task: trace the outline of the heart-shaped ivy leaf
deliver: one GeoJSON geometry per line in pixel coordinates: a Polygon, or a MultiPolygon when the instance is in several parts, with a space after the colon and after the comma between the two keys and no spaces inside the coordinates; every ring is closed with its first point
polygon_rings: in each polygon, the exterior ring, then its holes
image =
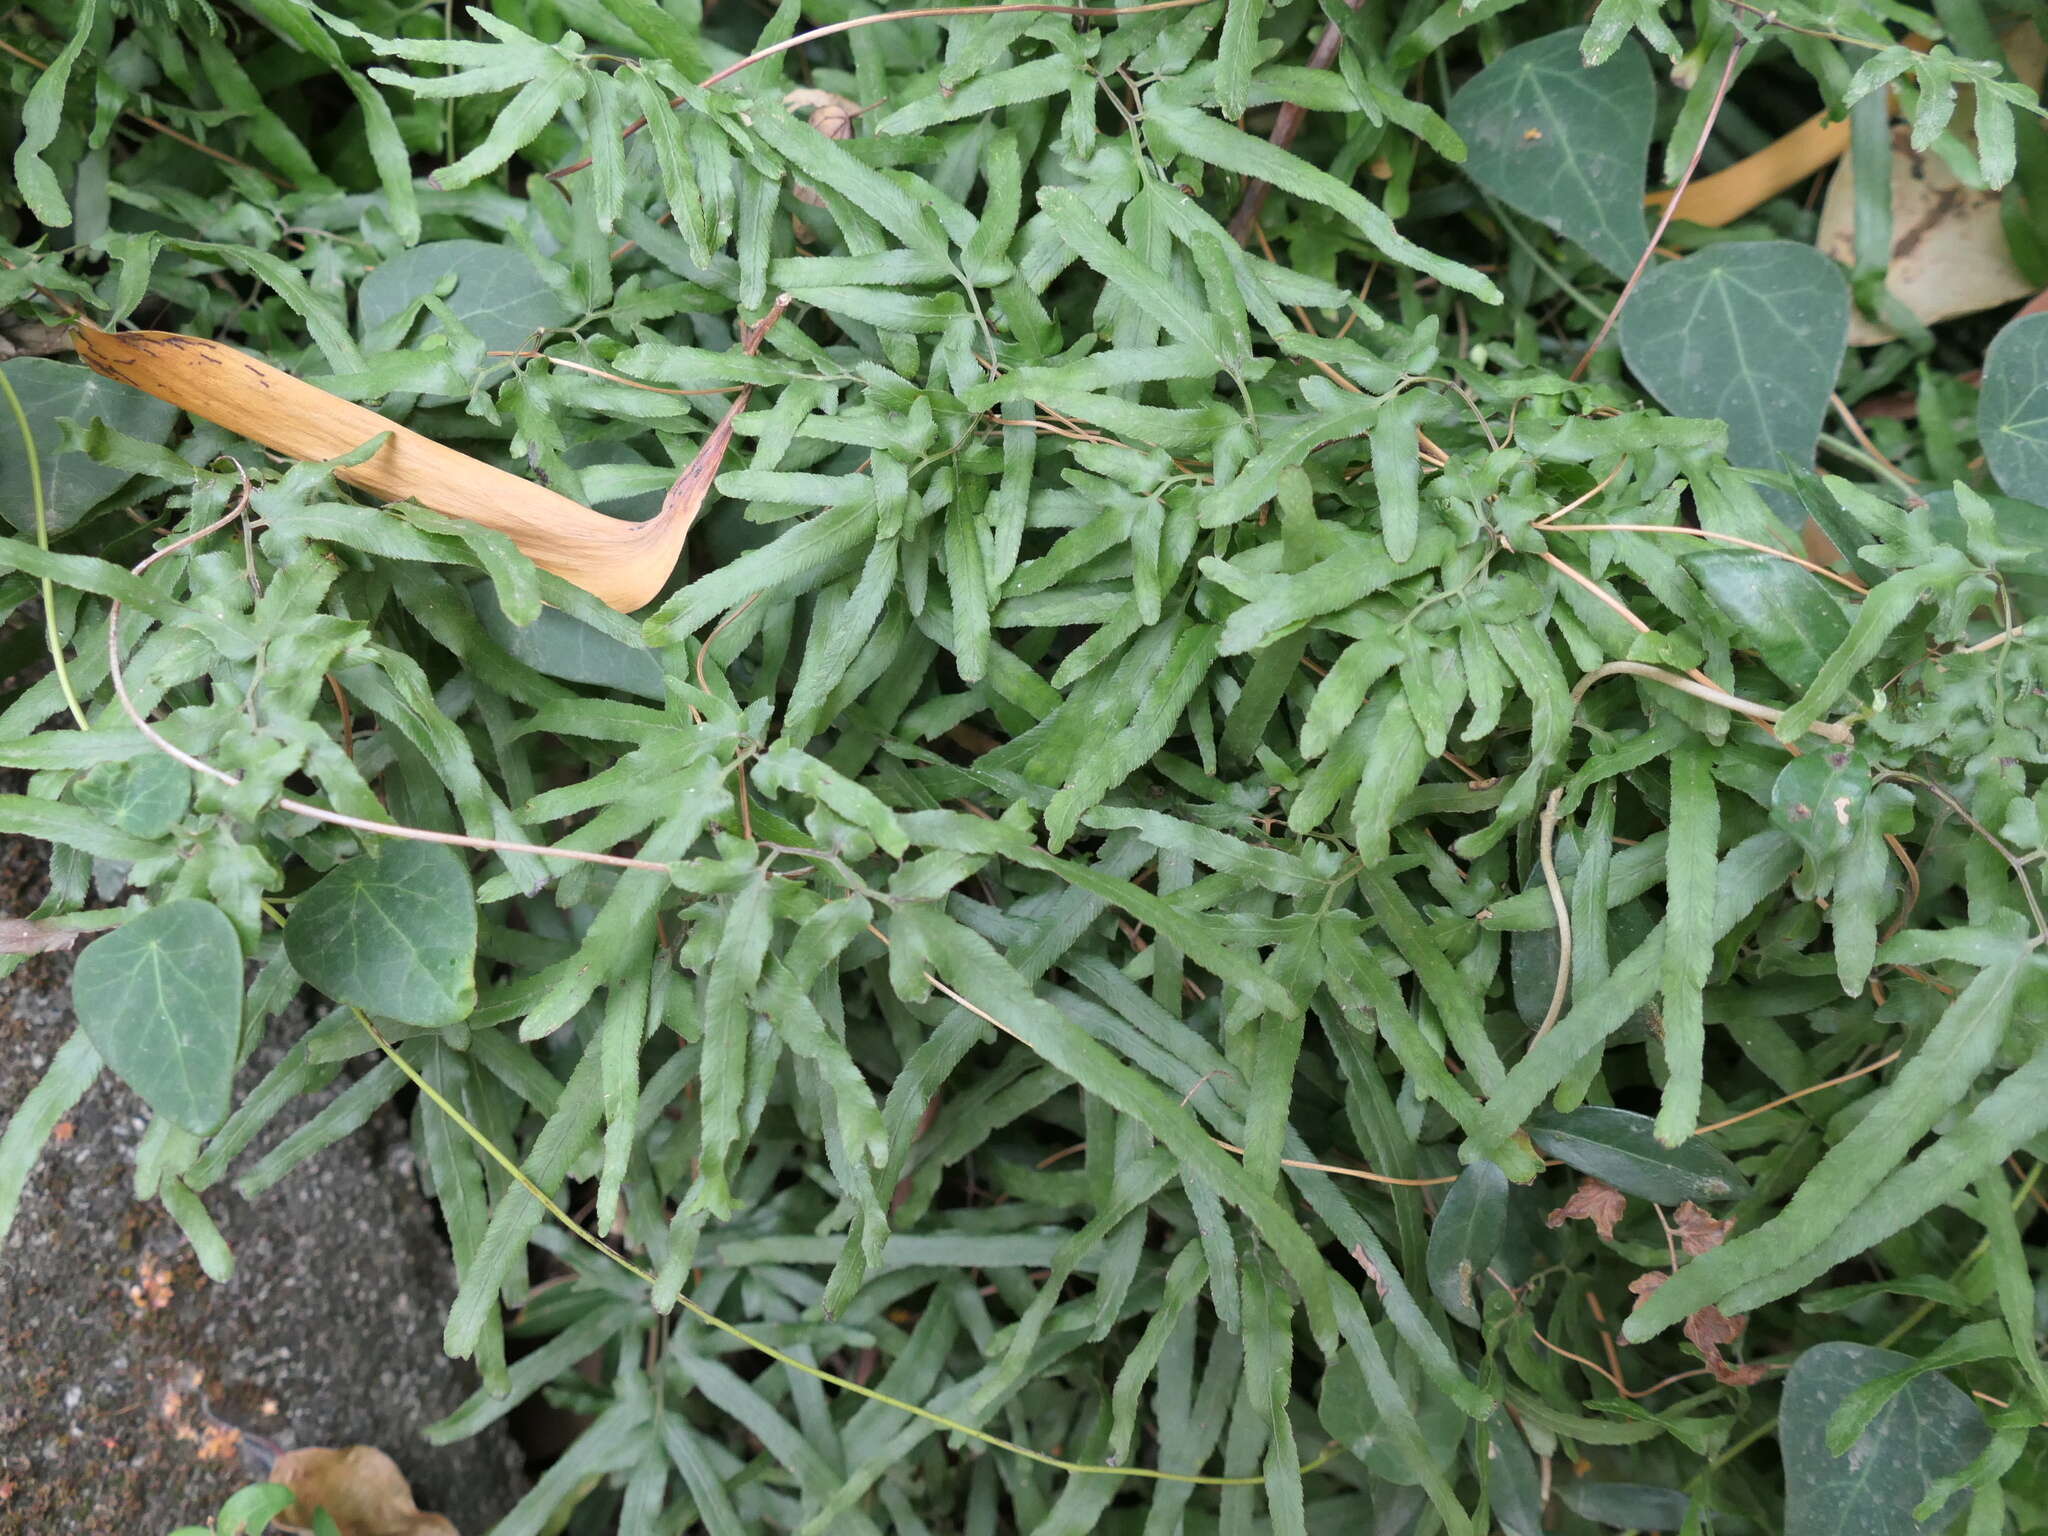
{"type": "MultiPolygon", "coordinates": [[[[358,318],[366,336],[425,295],[435,293],[451,275],[455,284],[445,297],[445,309],[473,333],[487,349],[510,351],[525,346],[536,332],[566,323],[569,313],[528,257],[514,248],[476,240],[460,239],[428,242],[380,263],[365,277],[357,293],[358,318]]],[[[445,329],[439,317],[428,312],[412,330],[415,342],[445,329]]]]}
{"type": "Polygon", "coordinates": [[[1465,172],[1490,194],[1572,240],[1610,271],[1625,277],[1640,259],[1647,239],[1643,209],[1654,101],[1651,73],[1638,47],[1626,42],[1604,63],[1589,68],[1581,58],[1582,29],[1563,30],[1511,49],[1456,92],[1447,117],[1468,148],[1465,172]]]}
{"type": "MultiPolygon", "coordinates": [[[[1785,240],[1720,244],[1659,268],[1645,278],[1624,310],[1618,327],[1623,356],[1630,370],[1671,414],[1723,421],[1728,429],[1728,459],[1738,466],[1770,470],[1811,468],[1825,412],[1845,353],[1850,306],[1848,287],[1837,264],[1810,247],[1785,240]]],[[[1770,498],[1787,521],[1803,520],[1789,497],[1770,498]]]]}
{"type": "Polygon", "coordinates": [[[1562,1113],[1544,1111],[1531,1118],[1526,1127],[1531,1141],[1540,1152],[1630,1195],[1664,1205],[1727,1200],[1746,1194],[1747,1181],[1728,1159],[1696,1138],[1669,1149],[1656,1142],[1651,1118],[1609,1107],[1589,1106],[1562,1113]]]}
{"type": "Polygon", "coordinates": [[[1979,437],[1993,478],[2007,494],[2048,508],[2048,312],[2018,317],[2000,331],[1986,352],[1978,415],[1979,437]]]}
{"type": "Polygon", "coordinates": [[[115,1073],[153,1110],[197,1135],[214,1131],[227,1116],[240,1035],[243,955],[232,922],[213,904],[193,899],[174,899],[154,908],[95,941],[80,955],[72,976],[73,1005],[85,1034],[115,1073]]]}
{"type": "Polygon", "coordinates": [[[1908,1355],[1846,1342],[1827,1342],[1802,1352],[1787,1376],[1780,1408],[1780,1437],[1786,1477],[1785,1533],[1789,1536],[1930,1536],[1952,1522],[1966,1495],[1959,1494],[1923,1523],[1912,1516],[1934,1482],[1967,1466],[1991,1438],[1981,1412],[1968,1396],[1937,1373],[1916,1377],[1884,1406],[1843,1456],[1831,1455],[1825,1442],[1828,1422],[1844,1401],[1866,1383],[1914,1364],[1908,1355]]]}
{"type": "MultiPolygon", "coordinates": [[[[63,451],[61,421],[69,419],[83,429],[95,416],[127,435],[152,444],[164,444],[179,416],[175,407],[79,365],[37,357],[15,357],[0,365],[20,400],[36,448],[43,489],[47,529],[54,534],[66,530],[132,478],[131,471],[99,465],[83,453],[63,451]]],[[[21,532],[34,531],[33,490],[13,413],[0,410],[0,512],[21,532]]]]}
{"type": "Polygon", "coordinates": [[[445,845],[402,840],[371,854],[360,855],[333,870],[295,902],[284,931],[287,956],[306,981],[330,998],[380,1016],[423,1027],[445,1026],[465,1019],[475,1004],[474,966],[477,940],[476,908],[471,884],[461,859],[445,845]]]}

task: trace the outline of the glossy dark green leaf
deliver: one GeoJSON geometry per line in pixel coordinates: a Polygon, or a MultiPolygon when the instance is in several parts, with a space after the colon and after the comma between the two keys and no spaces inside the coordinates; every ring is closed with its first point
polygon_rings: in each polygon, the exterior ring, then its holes
{"type": "Polygon", "coordinates": [[[2048,506],[2048,313],[2020,316],[1999,332],[1986,352],[1978,411],[1978,430],[1986,460],[1999,487],[2009,495],[2040,506],[2048,506]]]}
{"type": "Polygon", "coordinates": [[[483,626],[507,652],[538,671],[554,677],[659,700],[666,697],[663,671],[651,651],[610,636],[555,607],[543,607],[532,624],[517,625],[505,614],[490,583],[481,581],[470,588],[470,595],[483,626]]]}
{"type": "Polygon", "coordinates": [[[1570,1510],[1597,1524],[1615,1529],[1645,1531],[1677,1531],[1684,1525],[1690,1504],[1685,1494],[1677,1489],[1635,1483],[1567,1480],[1557,1484],[1557,1494],[1570,1510]]]}
{"type": "MultiPolygon", "coordinates": [[[[466,239],[429,241],[382,263],[364,279],[356,295],[360,327],[365,336],[397,316],[423,295],[436,293],[451,276],[453,284],[444,297],[446,308],[490,350],[508,351],[527,347],[535,333],[566,323],[571,316],[526,255],[513,246],[466,239]]],[[[425,314],[411,332],[415,343],[444,329],[439,316],[425,314]]]]}
{"type": "Polygon", "coordinates": [[[1657,1144],[1651,1118],[1614,1108],[1587,1105],[1564,1114],[1548,1110],[1532,1115],[1525,1128],[1538,1150],[1580,1172],[1601,1179],[1624,1193],[1663,1205],[1675,1205],[1684,1201],[1713,1202],[1739,1198],[1748,1192],[1748,1182],[1727,1158],[1696,1138],[1669,1149],[1657,1144]]]}
{"type": "Polygon", "coordinates": [[[1715,549],[1695,556],[1688,563],[1710,598],[1730,622],[1732,642],[1739,648],[1755,650],[1779,678],[1797,692],[1810,687],[1826,659],[1846,638],[1850,624],[1834,594],[1842,590],[1794,564],[1760,552],[1715,549]]]}
{"type": "MultiPolygon", "coordinates": [[[[61,422],[69,419],[82,429],[95,418],[144,443],[165,444],[179,417],[177,409],[130,386],[106,378],[83,365],[38,357],[14,357],[0,364],[27,417],[40,468],[48,529],[54,534],[66,530],[133,478],[130,471],[99,465],[82,452],[64,450],[61,422]]],[[[17,423],[11,410],[0,400],[0,510],[14,527],[27,534],[34,531],[33,490],[17,423]]]]}
{"type": "MultiPolygon", "coordinates": [[[[1338,1355],[1322,1378],[1317,1415],[1325,1431],[1381,1478],[1395,1484],[1414,1485],[1417,1473],[1391,1435],[1386,1418],[1375,1403],[1355,1354],[1348,1348],[1338,1355]]],[[[1422,1381],[1411,1390],[1409,1404],[1437,1466],[1447,1468],[1458,1454],[1464,1426],[1468,1422],[1449,1397],[1422,1381]]],[[[1383,1323],[1374,1331],[1389,1348],[1395,1340],[1391,1326],[1383,1323]]]]}
{"type": "Polygon", "coordinates": [[[1613,274],[1625,277],[1641,258],[1647,238],[1643,204],[1654,103],[1649,67],[1634,42],[1622,42],[1604,63],[1589,67],[1581,57],[1582,30],[1574,27],[1511,48],[1461,88],[1450,103],[1447,119],[1469,148],[1465,172],[1494,196],[1575,242],[1613,274]]]}
{"type": "Polygon", "coordinates": [[[1960,1495],[1925,1522],[1912,1517],[1934,1482],[1965,1467],[1991,1439],[1983,1415],[1971,1398],[1939,1374],[1917,1376],[1882,1409],[1843,1456],[1831,1455],[1826,1444],[1827,1423],[1857,1388],[1915,1363],[1910,1356],[1851,1342],[1830,1341],[1805,1350],[1787,1374],[1778,1417],[1786,1486],[1785,1536],[1931,1536],[1951,1523],[1965,1501],[1960,1495]]]}
{"type": "Polygon", "coordinates": [[[1472,1327],[1478,1327],[1477,1286],[1505,1231],[1509,1184],[1503,1172],[1490,1161],[1480,1160],[1468,1165],[1451,1187],[1431,1226],[1427,1254],[1427,1274],[1432,1292],[1450,1315],[1472,1327]]]}
{"type": "Polygon", "coordinates": [[[72,976],[72,999],[81,1026],[108,1066],[156,1112],[193,1133],[206,1134],[217,1128],[227,1115],[241,1030],[243,956],[233,925],[217,907],[200,900],[176,899],[158,905],[89,945],[79,957],[72,976]]]}
{"type": "Polygon", "coordinates": [[[461,857],[446,845],[397,839],[347,860],[294,901],[285,930],[286,952],[304,980],[334,1000],[385,1018],[424,1027],[459,1023],[474,1007],[477,918],[473,891],[461,857]]]}
{"type": "MultiPolygon", "coordinates": [[[[1496,1412],[1483,1426],[1487,1441],[1484,1469],[1487,1494],[1495,1520],[1509,1536],[1543,1536],[1544,1489],[1536,1459],[1505,1410],[1496,1412]]],[[[1475,1425],[1473,1433],[1476,1440],[1481,1428],[1475,1425]]]]}
{"type": "Polygon", "coordinates": [[[1721,420],[1728,429],[1728,460],[1737,465],[1770,470],[1809,468],[1845,351],[1850,307],[1848,286],[1836,264],[1809,246],[1786,241],[1720,243],[1649,271],[1632,297],[1617,327],[1626,365],[1667,410],[1677,416],[1721,420]]]}

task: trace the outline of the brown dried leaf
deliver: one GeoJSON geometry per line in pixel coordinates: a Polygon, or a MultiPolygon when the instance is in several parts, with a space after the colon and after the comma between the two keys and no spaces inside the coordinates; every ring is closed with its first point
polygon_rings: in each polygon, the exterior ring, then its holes
{"type": "Polygon", "coordinates": [[[78,930],[59,928],[31,919],[0,917],[0,954],[31,954],[68,951],[73,948],[82,935],[78,930]]]}
{"type": "MultiPolygon", "coordinates": [[[[587,590],[617,610],[631,611],[654,599],[668,580],[729,443],[734,422],[750,396],[743,389],[677,485],[657,517],[639,523],[604,516],[540,485],[478,460],[218,342],[159,330],[110,333],[81,325],[75,332],[78,354],[98,372],[135,387],[292,458],[332,460],[387,432],[390,440],[361,464],[336,471],[338,477],[387,500],[413,499],[428,508],[503,532],[538,565],[587,590]]],[[[743,343],[751,353],[769,322],[762,322],[743,343]]]]}
{"type": "MultiPolygon", "coordinates": [[[[2003,229],[2000,194],[1963,186],[1940,155],[1912,151],[1908,124],[1894,124],[1891,166],[1893,228],[1886,287],[1921,322],[1931,324],[2001,305],[2034,291],[2014,262],[2003,229]]],[[[1816,245],[1823,253],[1845,262],[1854,261],[1854,175],[1852,157],[1842,158],[1823,203],[1816,245]]],[[[1852,315],[1848,340],[1855,345],[1870,345],[1894,339],[1894,332],[1858,314],[1852,315]]]]}
{"type": "MultiPolygon", "coordinates": [[[[851,100],[835,93],[813,88],[799,88],[787,92],[782,99],[784,105],[794,114],[808,109],[810,125],[828,138],[843,141],[851,138],[861,109],[851,100]]],[[[813,207],[825,207],[823,198],[813,187],[799,180],[793,183],[792,192],[797,201],[813,207]]],[[[798,228],[802,239],[803,227],[799,222],[798,228]]]]}
{"type": "Polygon", "coordinates": [[[1669,1273],[1662,1271],[1651,1271],[1638,1276],[1628,1286],[1629,1291],[1635,1296],[1636,1300],[1632,1309],[1639,1308],[1643,1302],[1671,1277],[1669,1273]]]}
{"type": "Polygon", "coordinates": [[[809,124],[830,139],[845,140],[853,136],[855,122],[862,109],[849,98],[831,92],[813,88],[798,88],[785,93],[782,103],[794,113],[809,110],[809,124]]]}
{"type": "Polygon", "coordinates": [[[1710,1304],[1690,1315],[1684,1325],[1685,1337],[1699,1349],[1707,1367],[1718,1381],[1724,1384],[1741,1386],[1752,1385],[1769,1373],[1764,1365],[1734,1365],[1725,1360],[1721,1352],[1722,1345],[1735,1343],[1747,1329],[1747,1315],[1728,1317],[1710,1304]]]}
{"type": "Polygon", "coordinates": [[[1687,1201],[1678,1207],[1672,1220],[1672,1229],[1683,1252],[1696,1257],[1720,1245],[1736,1225],[1736,1219],[1717,1220],[1693,1202],[1687,1201]]]}
{"type": "Polygon", "coordinates": [[[298,1500],[277,1518],[282,1529],[309,1532],[316,1512],[325,1509],[342,1536],[459,1536],[454,1526],[444,1516],[418,1511],[408,1482],[390,1457],[374,1447],[359,1445],[343,1450],[316,1447],[290,1451],[279,1457],[270,1470],[269,1480],[291,1489],[298,1500]]]}
{"type": "Polygon", "coordinates": [[[1577,1188],[1565,1205],[1548,1213],[1545,1224],[1552,1229],[1560,1228],[1567,1220],[1579,1219],[1591,1220],[1601,1240],[1611,1240],[1616,1226],[1626,1210],[1626,1198],[1620,1191],[1598,1179],[1588,1176],[1582,1178],[1577,1188]]]}

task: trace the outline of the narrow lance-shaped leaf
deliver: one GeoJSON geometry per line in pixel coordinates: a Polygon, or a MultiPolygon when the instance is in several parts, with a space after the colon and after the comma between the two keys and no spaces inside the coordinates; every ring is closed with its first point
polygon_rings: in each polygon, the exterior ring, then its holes
{"type": "Polygon", "coordinates": [[[21,135],[15,151],[14,165],[19,192],[38,220],[55,231],[72,223],[72,209],[50,167],[41,157],[59,135],[71,71],[94,31],[98,14],[98,0],[85,0],[76,13],[68,41],[30,87],[21,109],[21,135]]]}
{"type": "Polygon", "coordinates": [[[1632,1313],[1623,1330],[1632,1341],[1647,1340],[1704,1305],[1715,1304],[1799,1262],[1823,1244],[1863,1198],[1869,1195],[1925,1132],[1962,1097],[1971,1082],[1988,1065],[2003,1035],[2027,952],[2015,943],[2006,955],[1985,966],[1949,1005],[1935,1028],[1874,1104],[1806,1177],[1779,1215],[1686,1264],[1632,1313]]]}
{"type": "Polygon", "coordinates": [[[1412,389],[1390,399],[1377,417],[1372,436],[1373,481],[1380,499],[1381,528],[1389,556],[1399,563],[1408,560],[1414,553],[1420,525],[1419,481],[1420,461],[1415,429],[1430,399],[1422,390],[1412,389]]]}
{"type": "Polygon", "coordinates": [[[1148,133],[1161,135],[1189,155],[1246,176],[1257,178],[1312,203],[1324,205],[1350,221],[1365,238],[1391,260],[1401,261],[1489,304],[1501,303],[1499,291],[1487,277],[1462,264],[1439,257],[1400,235],[1386,213],[1343,182],[1269,142],[1192,109],[1157,99],[1157,92],[1147,92],[1145,122],[1148,133]]]}
{"type": "Polygon", "coordinates": [[[1714,907],[1720,820],[1719,790],[1712,776],[1712,752],[1696,741],[1680,749],[1671,760],[1671,802],[1666,874],[1667,903],[1662,985],[1665,1057],[1668,1076],[1655,1127],[1656,1140],[1669,1149],[1690,1138],[1698,1119],[1705,1049],[1704,989],[1714,956],[1714,907]]]}

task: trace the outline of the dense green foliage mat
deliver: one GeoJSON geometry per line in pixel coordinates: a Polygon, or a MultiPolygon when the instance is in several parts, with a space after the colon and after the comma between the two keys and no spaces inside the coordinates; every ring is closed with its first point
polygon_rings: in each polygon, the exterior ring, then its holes
{"type": "Polygon", "coordinates": [[[430,1437],[469,1435],[542,1392],[587,1423],[498,1532],[1683,1532],[2036,1531],[2048,1524],[2038,1156],[2048,1155],[2047,765],[2048,322],[2000,311],[1924,327],[1885,292],[1887,100],[1922,151],[2002,208],[2002,239],[2038,286],[2046,139],[2000,7],[1735,3],[1175,0],[1077,17],[1045,6],[907,20],[851,5],[723,1],[23,0],[5,21],[0,296],[0,413],[3,830],[50,844],[51,896],[13,948],[81,929],[76,1035],[0,1135],[0,1229],[46,1137],[104,1061],[154,1114],[135,1168],[221,1279],[234,1265],[205,1211],[225,1184],[256,1194],[395,1103],[462,1275],[445,1338],[484,1386],[430,1437]],[[470,523],[388,506],[84,370],[61,345],[68,316],[218,338],[606,513],[647,517],[742,385],[754,388],[680,572],[647,611],[617,615],[470,523]],[[1853,107],[1860,133],[1854,270],[1816,253],[1810,178],[1715,230],[1645,212],[1643,194],[1853,107]],[[324,1008],[254,1088],[232,1075],[308,991],[324,1008]],[[283,1104],[340,1081],[345,1089],[273,1152],[243,1155],[283,1104]],[[754,357],[738,342],[781,294],[790,306],[754,357]],[[1848,347],[1857,309],[1899,339],[1848,347]]]}

